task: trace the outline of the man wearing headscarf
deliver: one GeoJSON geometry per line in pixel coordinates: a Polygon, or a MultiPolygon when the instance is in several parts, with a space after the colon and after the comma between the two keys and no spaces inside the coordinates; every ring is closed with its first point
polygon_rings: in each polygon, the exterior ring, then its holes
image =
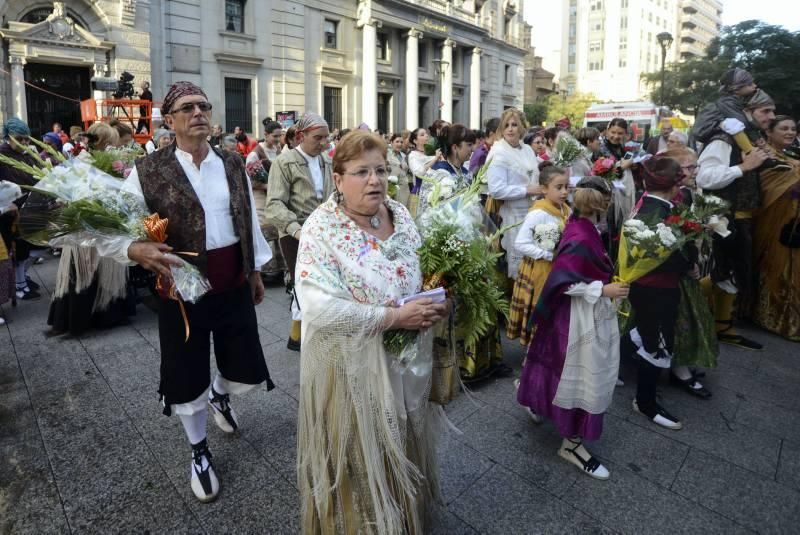
{"type": "MultiPolygon", "coordinates": [[[[44,254],[44,248],[36,246],[20,238],[13,230],[17,213],[8,211],[0,219],[0,230],[7,241],[11,240],[13,235],[16,287],[16,298],[22,300],[30,300],[37,299],[41,296],[37,291],[40,287],[28,275],[29,268],[35,260],[44,254]]],[[[12,117],[4,125],[2,131],[2,144],[0,144],[0,154],[8,158],[35,167],[39,167],[36,161],[27,151],[31,133],[27,124],[19,118],[12,117]]],[[[6,164],[0,163],[0,180],[6,180],[22,186],[34,186],[37,181],[34,177],[22,170],[16,169],[6,164]]],[[[20,209],[31,196],[26,194],[14,203],[20,209]]]]}
{"type": "Polygon", "coordinates": [[[176,413],[180,418],[192,448],[191,489],[200,501],[207,502],[216,499],[219,487],[206,437],[206,423],[209,409],[218,427],[225,433],[233,433],[239,428],[239,420],[230,403],[230,394],[240,394],[266,382],[268,390],[273,388],[262,350],[254,306],[262,302],[264,291],[258,268],[270,260],[271,252],[261,233],[255,213],[251,186],[240,155],[212,148],[207,140],[210,131],[211,105],[202,89],[190,82],[177,82],[170,87],[161,108],[166,122],[175,133],[175,142],[139,160],[127,179],[123,189],[144,197],[149,211],[169,220],[166,242],[128,241],[121,244],[101,244],[100,252],[122,263],[135,263],[160,275],[168,288],[171,280],[170,266],[190,262],[209,280],[212,290],[193,304],[179,302],[162,296],[159,309],[159,332],[161,355],[161,376],[159,390],[166,415],[176,413]],[[209,370],[210,340],[212,334],[218,371],[212,383],[209,370]]]}
{"type": "MultiPolygon", "coordinates": [[[[758,147],[744,154],[732,135],[719,130],[705,146],[698,160],[697,186],[706,191],[710,191],[731,204],[729,217],[733,233],[726,239],[716,236],[713,246],[713,271],[711,275],[713,303],[718,339],[722,342],[753,350],[763,349],[762,345],[739,334],[733,329],[733,309],[738,296],[740,314],[747,310],[753,282],[752,257],[752,224],[753,212],[761,206],[761,194],[758,170],[768,158],[767,153],[758,147]]],[[[769,95],[759,88],[752,96],[744,108],[744,113],[748,126],[762,133],[774,117],[775,105],[769,95]]]]}
{"type": "Polygon", "coordinates": [[[266,222],[277,227],[280,237],[279,241],[282,253],[287,265],[287,288],[292,294],[292,325],[287,345],[290,350],[300,351],[300,312],[293,290],[294,273],[298,246],[302,225],[309,216],[333,192],[332,177],[332,161],[325,151],[328,147],[329,128],[327,122],[318,114],[309,112],[304,115],[296,125],[295,146],[292,150],[281,154],[272,164],[269,175],[265,216],[266,222]]]}

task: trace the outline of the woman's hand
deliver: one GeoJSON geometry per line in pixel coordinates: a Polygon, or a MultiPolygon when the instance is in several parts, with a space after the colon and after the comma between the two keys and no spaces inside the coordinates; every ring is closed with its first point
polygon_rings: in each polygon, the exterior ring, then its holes
{"type": "Polygon", "coordinates": [[[419,330],[429,328],[447,315],[448,309],[448,303],[435,303],[430,299],[420,299],[409,302],[398,308],[392,309],[390,313],[394,315],[393,320],[389,328],[394,329],[419,330]]]}
{"type": "Polygon", "coordinates": [[[614,299],[622,299],[627,298],[629,294],[630,288],[629,284],[625,283],[611,283],[603,286],[602,295],[614,299]]]}
{"type": "Polygon", "coordinates": [[[436,159],[436,161],[440,161],[444,160],[444,157],[441,149],[437,148],[435,153],[436,159]]]}
{"type": "Polygon", "coordinates": [[[634,164],[633,160],[631,159],[621,159],[619,165],[620,167],[623,171],[631,168],[634,164]]]}
{"type": "Polygon", "coordinates": [[[528,196],[538,195],[542,194],[542,190],[543,191],[541,186],[537,184],[531,184],[527,186],[527,190],[526,192],[528,196]]]}
{"type": "Polygon", "coordinates": [[[698,264],[694,264],[692,269],[688,272],[688,276],[693,279],[696,280],[700,280],[701,276],[700,269],[698,264]]]}

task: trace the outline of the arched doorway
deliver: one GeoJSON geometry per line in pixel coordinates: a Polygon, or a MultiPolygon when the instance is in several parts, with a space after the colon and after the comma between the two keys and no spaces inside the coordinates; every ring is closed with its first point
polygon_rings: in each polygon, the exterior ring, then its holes
{"type": "Polygon", "coordinates": [[[26,85],[26,95],[29,126],[33,135],[40,137],[51,129],[53,123],[58,122],[62,125],[64,130],[69,131],[70,126],[82,126],[79,101],[91,97],[90,70],[85,68],[38,63],[26,63],[24,70],[26,85]]]}

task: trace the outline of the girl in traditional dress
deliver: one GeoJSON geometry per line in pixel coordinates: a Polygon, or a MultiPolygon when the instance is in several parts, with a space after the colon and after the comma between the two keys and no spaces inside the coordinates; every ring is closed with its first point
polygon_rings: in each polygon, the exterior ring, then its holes
{"type": "Polygon", "coordinates": [[[546,162],[540,171],[539,183],[543,190],[544,198],[535,202],[521,226],[514,245],[517,251],[524,255],[514,287],[506,331],[509,340],[519,339],[521,345],[527,346],[530,340],[529,319],[549,275],[558,241],[554,240],[548,245],[536,237],[537,229],[544,226],[555,227],[559,236],[563,231],[571,211],[566,202],[569,190],[567,176],[565,170],[546,162]]]}
{"type": "Polygon", "coordinates": [[[438,498],[435,415],[441,411],[427,402],[431,378],[431,337],[418,335],[415,359],[404,369],[384,347],[383,332],[393,329],[425,331],[446,316],[446,306],[422,298],[397,307],[398,302],[419,292],[423,283],[417,251],[422,241],[408,211],[400,203],[386,198],[386,142],[368,131],[354,131],[341,140],[333,161],[336,192],[313,212],[303,226],[296,269],[296,292],[303,312],[298,425],[298,486],[301,498],[301,533],[329,535],[351,533],[378,534],[425,533],[424,512],[438,498]]]}
{"type": "Polygon", "coordinates": [[[603,415],[611,402],[619,367],[619,338],[617,310],[611,299],[624,298],[629,294],[627,285],[610,282],[614,272],[613,263],[605,251],[597,226],[605,216],[611,193],[606,180],[589,176],[578,183],[574,196],[574,210],[560,241],[550,274],[532,316],[533,336],[522,373],[517,397],[518,402],[535,414],[552,419],[563,440],[557,454],[593,478],[608,479],[609,471],[584,448],[583,440],[597,440],[602,433],[603,415]]]}
{"type": "MultiPolygon", "coordinates": [[[[487,158],[490,163],[487,171],[489,194],[494,201],[502,201],[498,214],[503,226],[517,225],[523,221],[531,206],[531,196],[540,194],[538,160],[530,146],[522,143],[525,125],[522,113],[518,110],[511,108],[503,112],[497,134],[498,139],[494,144],[487,158]]],[[[523,255],[515,250],[514,245],[519,229],[515,227],[505,232],[501,240],[501,244],[506,253],[507,275],[510,279],[516,279],[518,271],[523,255]]]]}
{"type": "Polygon", "coordinates": [[[800,162],[795,151],[786,151],[792,146],[797,135],[796,123],[792,117],[781,115],[771,121],[767,131],[769,152],[771,157],[790,167],[789,170],[776,168],[761,172],[762,207],[756,218],[754,241],[754,257],[758,267],[757,272],[759,276],[758,293],[753,312],[753,320],[766,329],[794,341],[800,341],[800,162]]]}

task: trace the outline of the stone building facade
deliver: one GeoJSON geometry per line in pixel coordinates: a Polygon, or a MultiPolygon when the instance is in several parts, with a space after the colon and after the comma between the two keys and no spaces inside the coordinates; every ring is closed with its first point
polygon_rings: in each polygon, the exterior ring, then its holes
{"type": "MultiPolygon", "coordinates": [[[[508,107],[523,107],[524,57],[530,43],[525,43],[521,0],[77,0],[39,2],[6,0],[0,9],[3,55],[0,67],[7,72],[0,80],[0,121],[11,114],[25,117],[37,130],[57,119],[66,125],[74,123],[77,101],[92,96],[90,81],[101,77],[118,78],[124,70],[136,76],[134,84],[149,79],[156,104],[174,80],[191,80],[205,88],[214,107],[214,120],[230,131],[237,125],[259,136],[263,117],[288,118],[312,109],[324,115],[334,127],[353,128],[362,122],[387,132],[431,124],[438,117],[476,127],[508,107]],[[59,97],[25,85],[26,81],[59,97]]],[[[95,98],[110,96],[96,91],[95,98]]]]}

